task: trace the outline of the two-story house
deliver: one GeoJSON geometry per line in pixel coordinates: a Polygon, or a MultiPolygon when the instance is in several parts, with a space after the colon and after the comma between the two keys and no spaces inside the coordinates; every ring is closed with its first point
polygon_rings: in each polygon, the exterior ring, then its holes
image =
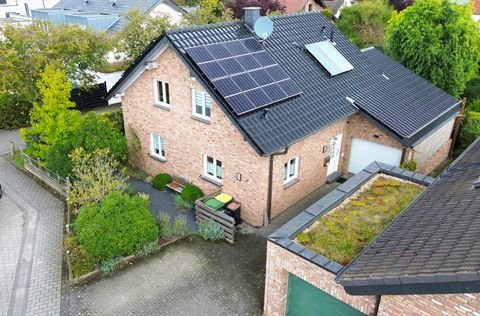
{"type": "Polygon", "coordinates": [[[273,17],[273,32],[266,40],[258,38],[252,30],[259,15],[259,8],[247,8],[246,20],[171,30],[153,42],[109,92],[107,98],[121,97],[126,131],[128,139],[138,138],[142,150],[130,153],[132,161],[151,174],[167,172],[200,186],[206,193],[221,189],[242,203],[242,219],[251,224],[259,227],[325,183],[328,177],[333,178],[342,173],[356,173],[375,160],[397,166],[404,161],[417,160],[420,172],[428,172],[446,158],[451,144],[450,138],[454,119],[458,115],[460,102],[375,49],[359,50],[321,13],[306,13],[273,17]]]}

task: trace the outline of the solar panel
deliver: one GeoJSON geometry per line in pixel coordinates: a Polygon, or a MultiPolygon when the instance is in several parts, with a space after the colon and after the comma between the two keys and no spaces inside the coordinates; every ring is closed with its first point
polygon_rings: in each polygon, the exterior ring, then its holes
{"type": "Polygon", "coordinates": [[[306,48],[329,73],[332,77],[333,76],[352,70],[354,68],[346,58],[334,47],[330,41],[326,40],[324,41],[310,44],[306,45],[306,48]]]}
{"type": "Polygon", "coordinates": [[[303,93],[296,84],[275,61],[256,39],[246,39],[186,48],[186,52],[212,84],[224,98],[234,112],[240,115],[303,93]]]}

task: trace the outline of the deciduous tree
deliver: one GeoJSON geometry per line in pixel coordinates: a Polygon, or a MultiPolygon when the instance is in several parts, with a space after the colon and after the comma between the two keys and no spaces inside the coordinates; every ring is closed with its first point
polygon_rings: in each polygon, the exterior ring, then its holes
{"type": "Polygon", "coordinates": [[[480,50],[480,33],[478,24],[472,20],[472,6],[463,6],[449,0],[416,0],[414,4],[399,13],[394,13],[388,25],[386,41],[386,53],[405,66],[457,98],[464,90],[467,82],[477,74],[480,50]]]}
{"type": "Polygon", "coordinates": [[[124,54],[125,59],[130,63],[134,61],[137,57],[141,55],[147,46],[155,39],[161,35],[163,31],[171,27],[168,17],[164,16],[150,16],[142,14],[139,10],[132,10],[126,14],[126,19],[128,22],[125,26],[122,31],[117,34],[116,39],[117,44],[116,49],[118,52],[124,54]]]}
{"type": "Polygon", "coordinates": [[[89,70],[100,66],[104,63],[103,56],[108,50],[110,44],[106,36],[89,29],[83,29],[79,26],[69,25],[54,26],[46,22],[35,21],[32,25],[21,27],[9,25],[1,27],[0,50],[0,128],[11,128],[27,125],[29,112],[34,102],[39,100],[40,94],[36,84],[47,64],[54,64],[65,73],[72,84],[85,87],[92,83],[93,75],[89,70]]]}
{"type": "Polygon", "coordinates": [[[72,177],[74,181],[71,186],[70,197],[70,202],[77,206],[82,206],[97,203],[110,193],[116,191],[123,191],[126,187],[126,177],[118,170],[119,164],[105,149],[97,150],[92,153],[88,153],[82,148],[77,148],[70,154],[73,164],[72,177]]]}
{"type": "Polygon", "coordinates": [[[387,24],[392,14],[393,10],[382,0],[363,0],[365,1],[360,1],[349,7],[344,8],[338,21],[337,26],[353,43],[362,48],[363,47],[371,45],[383,45],[387,24]]]}
{"type": "Polygon", "coordinates": [[[271,14],[275,12],[285,12],[285,6],[278,0],[235,0],[228,2],[226,6],[231,10],[235,19],[244,19],[244,7],[261,7],[261,15],[264,16],[271,14]]]}
{"type": "Polygon", "coordinates": [[[199,8],[186,16],[186,19],[189,24],[196,25],[208,24],[215,23],[232,20],[232,14],[231,10],[227,8],[222,0],[199,0],[199,8]]]}

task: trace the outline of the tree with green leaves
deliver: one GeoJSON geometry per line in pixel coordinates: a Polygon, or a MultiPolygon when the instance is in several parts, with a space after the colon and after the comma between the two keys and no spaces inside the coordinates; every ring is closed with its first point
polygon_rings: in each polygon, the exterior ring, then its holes
{"type": "Polygon", "coordinates": [[[383,0],[364,0],[356,2],[353,6],[343,8],[341,15],[337,23],[337,26],[353,43],[361,48],[372,45],[377,46],[383,45],[387,24],[394,10],[383,0]]]}
{"type": "Polygon", "coordinates": [[[108,194],[115,191],[122,191],[126,189],[126,177],[119,170],[119,164],[110,154],[108,150],[104,149],[96,150],[92,153],[88,153],[82,148],[76,148],[70,155],[73,165],[72,177],[74,181],[72,183],[70,193],[70,202],[78,207],[98,203],[108,194]]]}
{"type": "Polygon", "coordinates": [[[70,97],[71,85],[67,77],[66,73],[55,66],[47,65],[36,85],[40,95],[40,101],[34,103],[30,116],[31,129],[22,129],[22,136],[28,147],[26,151],[30,156],[44,160],[48,156],[54,145],[61,143],[74,136],[81,122],[81,116],[79,111],[73,110],[74,103],[69,100],[70,97]]]}
{"type": "Polygon", "coordinates": [[[126,20],[128,21],[122,31],[117,34],[116,39],[117,44],[116,47],[116,51],[124,55],[127,62],[130,63],[134,61],[137,57],[141,55],[147,46],[155,39],[161,35],[163,31],[171,27],[169,20],[167,16],[149,16],[143,15],[138,9],[130,11],[126,15],[126,20]]]}
{"type": "Polygon", "coordinates": [[[233,17],[232,11],[226,7],[225,3],[221,0],[199,0],[199,8],[186,16],[186,19],[190,24],[195,25],[209,24],[222,22],[227,21],[232,21],[233,17]]]}
{"type": "Polygon", "coordinates": [[[0,128],[13,128],[27,125],[30,111],[34,102],[39,101],[40,93],[36,84],[47,65],[54,64],[65,73],[72,84],[76,86],[87,87],[93,83],[93,75],[89,70],[102,66],[105,62],[103,56],[109,51],[110,43],[105,34],[101,34],[89,29],[83,29],[79,26],[73,25],[63,25],[55,26],[43,21],[36,21],[29,26],[19,27],[12,25],[5,25],[0,28],[0,52],[0,128]]]}
{"type": "Polygon", "coordinates": [[[408,68],[454,96],[459,97],[464,90],[467,82],[477,74],[480,51],[480,32],[478,24],[472,20],[472,9],[470,5],[463,6],[449,0],[416,0],[413,5],[398,13],[394,13],[387,28],[386,47],[386,53],[408,68]]]}

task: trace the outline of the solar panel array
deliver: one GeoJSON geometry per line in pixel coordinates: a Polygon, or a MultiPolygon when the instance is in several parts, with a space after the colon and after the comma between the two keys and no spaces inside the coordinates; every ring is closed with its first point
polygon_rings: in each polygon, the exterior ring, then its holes
{"type": "Polygon", "coordinates": [[[320,42],[306,45],[306,49],[315,57],[330,74],[332,76],[334,76],[351,70],[354,68],[346,58],[334,47],[330,41],[327,40],[320,42]]]}
{"type": "Polygon", "coordinates": [[[238,115],[246,113],[303,93],[299,87],[273,59],[257,40],[250,38],[248,39],[238,40],[215,44],[186,48],[186,52],[193,60],[234,111],[238,115]]]}

